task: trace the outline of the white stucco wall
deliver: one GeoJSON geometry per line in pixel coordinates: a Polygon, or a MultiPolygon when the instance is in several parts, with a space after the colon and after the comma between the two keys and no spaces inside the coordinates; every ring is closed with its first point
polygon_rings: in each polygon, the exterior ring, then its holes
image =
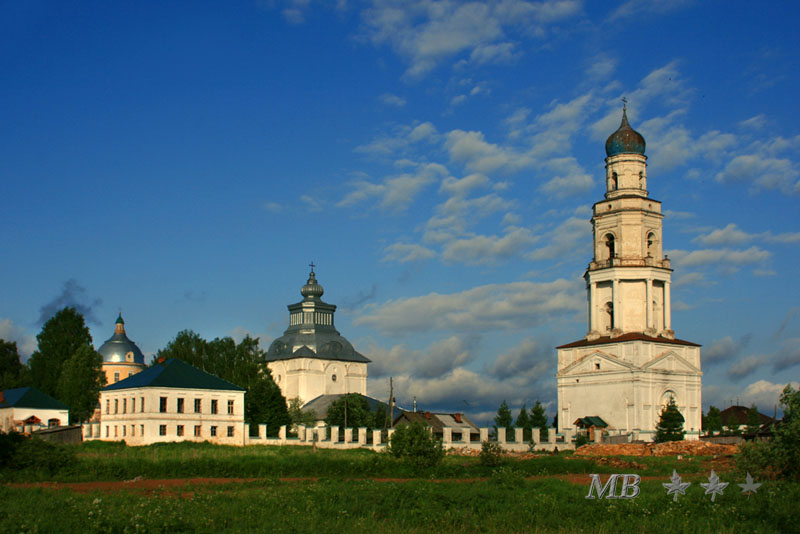
{"type": "Polygon", "coordinates": [[[209,441],[221,444],[241,445],[245,442],[244,417],[244,391],[143,387],[119,390],[101,391],[100,400],[101,411],[99,439],[111,441],[125,440],[129,445],[144,445],[160,442],[183,441],[209,441]],[[161,412],[161,398],[166,398],[166,410],[161,412]],[[212,401],[216,401],[218,413],[212,413],[212,401]],[[183,398],[183,411],[179,411],[178,400],[183,398]],[[200,411],[195,411],[195,400],[200,401],[200,411]],[[231,414],[228,409],[229,400],[233,402],[231,414]],[[179,426],[183,427],[183,435],[179,435],[179,426]],[[232,428],[233,436],[228,435],[228,428],[232,428]],[[200,435],[194,435],[196,426],[200,435]]]}
{"type": "Polygon", "coordinates": [[[292,358],[294,359],[269,362],[268,366],[276,383],[287,400],[300,397],[302,404],[322,395],[329,394],[359,393],[366,395],[367,363],[317,359],[313,358],[292,358]]]}
{"type": "Polygon", "coordinates": [[[43,426],[47,428],[49,420],[56,419],[59,421],[59,426],[65,426],[69,424],[69,410],[64,410],[44,409],[20,407],[8,407],[0,409],[0,429],[4,432],[8,432],[12,430],[22,431],[21,424],[16,424],[27,419],[32,416],[39,418],[43,426]]]}

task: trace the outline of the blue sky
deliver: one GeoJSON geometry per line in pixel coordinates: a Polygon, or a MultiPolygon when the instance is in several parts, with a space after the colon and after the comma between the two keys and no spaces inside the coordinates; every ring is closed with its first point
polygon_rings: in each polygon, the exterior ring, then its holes
{"type": "Polygon", "coordinates": [[[591,257],[590,206],[603,197],[604,140],[619,124],[623,95],[632,124],[647,140],[648,188],[664,207],[664,248],[673,262],[673,324],[677,337],[703,344],[704,406],[754,403],[771,415],[780,388],[800,375],[800,292],[795,280],[800,262],[800,129],[798,125],[798,9],[794,4],[669,1],[624,3],[508,0],[491,2],[257,0],[233,2],[88,2],[0,1],[0,208],[0,337],[17,341],[27,358],[43,321],[61,305],[76,305],[86,314],[96,347],[110,336],[120,307],[130,336],[149,356],[187,327],[206,337],[253,334],[266,346],[288,326],[287,304],[298,301],[312,259],[327,301],[338,305],[337,328],[371,359],[369,393],[385,397],[393,375],[399,403],[433,409],[465,410],[483,423],[505,398],[514,409],[541,398],[554,414],[556,347],[586,335],[584,270],[591,257]]]}

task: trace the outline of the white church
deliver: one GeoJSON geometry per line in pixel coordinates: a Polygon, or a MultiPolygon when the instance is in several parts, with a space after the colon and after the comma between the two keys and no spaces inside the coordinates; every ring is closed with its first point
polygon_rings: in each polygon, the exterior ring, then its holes
{"type": "Polygon", "coordinates": [[[606,429],[610,434],[629,433],[645,441],[653,439],[661,408],[673,397],[685,419],[686,439],[697,439],[702,428],[700,345],[676,338],[671,324],[670,284],[672,271],[669,260],[663,253],[661,203],[649,197],[644,138],[630,127],[623,107],[622,124],[606,141],[606,191],[604,199],[593,205],[593,257],[585,274],[588,302],[588,332],[584,338],[558,347],[557,385],[558,405],[558,432],[573,428],[579,418],[598,417],[608,425],[606,429]]]}

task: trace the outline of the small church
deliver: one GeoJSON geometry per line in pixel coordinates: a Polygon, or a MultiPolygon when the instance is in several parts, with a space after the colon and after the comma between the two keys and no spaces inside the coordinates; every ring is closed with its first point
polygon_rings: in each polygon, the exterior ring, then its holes
{"type": "Polygon", "coordinates": [[[594,204],[591,222],[593,230],[593,255],[585,274],[588,304],[588,331],[584,338],[558,347],[557,380],[558,432],[573,428],[580,421],[592,417],[601,419],[610,434],[632,434],[639,439],[652,440],[661,410],[673,397],[685,421],[686,439],[698,439],[702,417],[700,345],[676,338],[672,328],[670,289],[672,271],[669,259],[663,253],[661,203],[649,197],[644,137],[630,126],[624,106],[621,125],[606,141],[606,190],[604,199],[594,204]]]}
{"type": "Polygon", "coordinates": [[[316,400],[316,404],[350,393],[357,393],[366,396],[367,388],[367,364],[371,361],[354,349],[353,345],[336,330],[334,320],[336,306],[322,301],[324,289],[317,281],[313,263],[306,283],[301,289],[302,301],[289,305],[289,325],[282,336],[274,340],[269,347],[265,362],[286,400],[299,398],[302,406],[316,400]]]}

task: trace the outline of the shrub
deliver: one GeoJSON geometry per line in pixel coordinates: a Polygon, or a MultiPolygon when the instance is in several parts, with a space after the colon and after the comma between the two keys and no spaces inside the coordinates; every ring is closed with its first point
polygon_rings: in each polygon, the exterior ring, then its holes
{"type": "Polygon", "coordinates": [[[743,470],[758,472],[765,476],[773,476],[790,479],[800,480],[800,391],[794,391],[791,385],[787,385],[780,397],[780,402],[784,410],[784,417],[780,423],[773,426],[774,438],[770,441],[752,442],[742,447],[738,460],[739,467],[743,470]]]}
{"type": "Polygon", "coordinates": [[[584,433],[581,433],[576,436],[575,443],[575,445],[576,449],[580,447],[589,443],[589,439],[588,435],[584,433]]]}
{"type": "Polygon", "coordinates": [[[503,461],[503,450],[499,443],[487,440],[482,442],[481,452],[480,452],[479,457],[481,465],[489,467],[495,467],[501,465],[503,461]]]}
{"type": "Polygon", "coordinates": [[[433,436],[428,425],[421,422],[415,422],[409,425],[403,424],[398,426],[391,437],[388,450],[395,457],[415,465],[423,467],[428,467],[436,465],[444,458],[445,452],[441,442],[433,436]]]}
{"type": "Polygon", "coordinates": [[[75,462],[75,453],[73,449],[66,446],[48,442],[37,438],[25,438],[12,440],[13,451],[7,451],[10,460],[4,465],[14,470],[28,469],[42,472],[48,475],[54,474],[63,468],[67,467],[75,462]]]}

